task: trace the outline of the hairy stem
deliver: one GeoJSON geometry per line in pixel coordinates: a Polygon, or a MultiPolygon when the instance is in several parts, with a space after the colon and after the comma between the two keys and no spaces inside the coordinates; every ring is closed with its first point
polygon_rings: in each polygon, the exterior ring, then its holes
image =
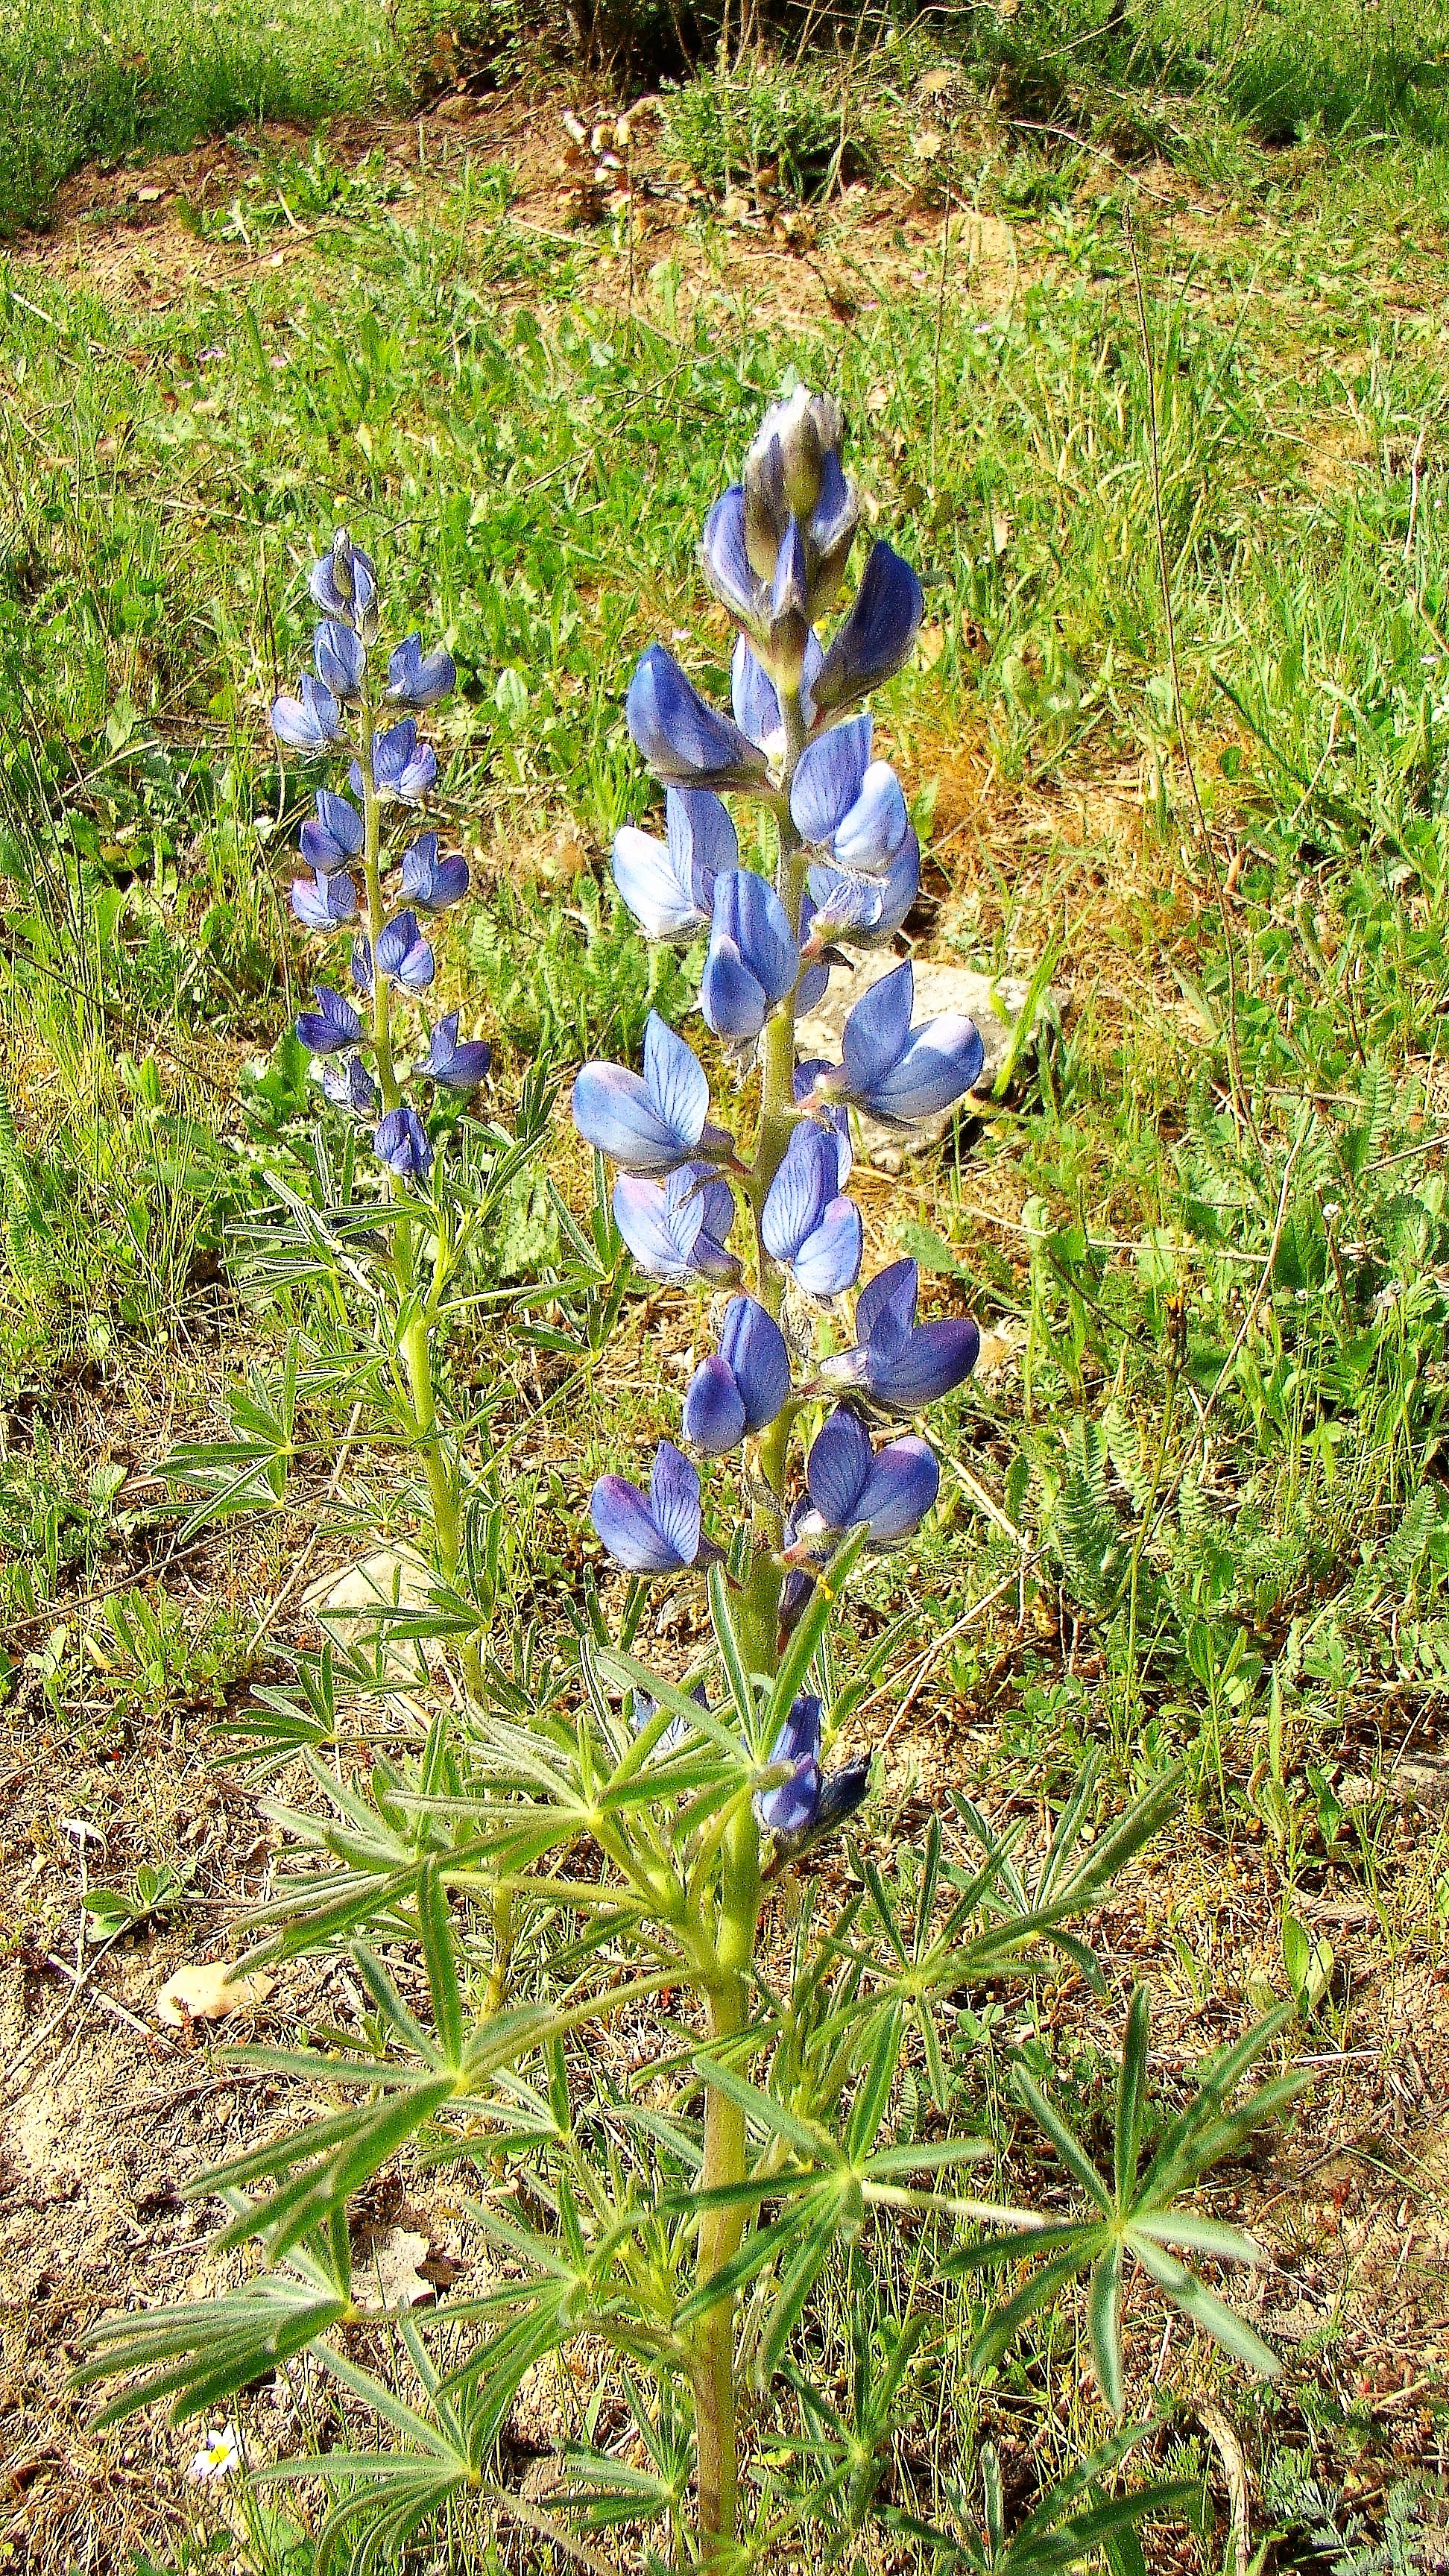
{"type": "MultiPolygon", "coordinates": [[[[796,1053],[796,1003],[792,992],[768,1021],[761,1040],[762,1087],[759,1130],[748,1190],[755,1213],[758,1294],[767,1311],[778,1320],[784,1304],[785,1275],[767,1251],[759,1226],[765,1198],[787,1148],[794,1123],[794,1080],[796,1053]]],[[[739,1625],[748,1668],[772,1675],[777,1666],[781,1573],[777,1560],[783,1537],[785,1464],[791,1416],[787,1412],[763,1435],[757,1456],[759,1483],[753,1500],[754,1566],[741,1603],[739,1625]]],[[[798,937],[806,863],[788,804],[789,785],[807,734],[799,691],[780,693],[785,732],[775,890],[798,937]]]]}
{"type": "MultiPolygon", "coordinates": [[[[731,2295],[714,2302],[697,2329],[691,2373],[696,2419],[700,2564],[722,2576],[733,2562],[738,2530],[738,2454],[734,2340],[735,2300],[731,2295]]],[[[760,1900],[759,1833],[748,1805],[735,1818],[724,1846],[716,1979],[710,1994],[710,2038],[725,2043],[745,2027],[760,1900]]],[[[707,2087],[701,2190],[708,2191],[746,2178],[746,2136],[743,2112],[714,2087],[707,2087]]],[[[743,2204],[706,2209],[700,2220],[696,2270],[701,2283],[711,2280],[738,2250],[747,2218],[743,2204]]]]}

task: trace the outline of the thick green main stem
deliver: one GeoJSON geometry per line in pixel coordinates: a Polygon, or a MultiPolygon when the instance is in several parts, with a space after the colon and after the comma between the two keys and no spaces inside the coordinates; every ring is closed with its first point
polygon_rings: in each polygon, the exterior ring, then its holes
{"type": "MultiPolygon", "coordinates": [[[[719,2576],[732,2566],[738,2530],[738,2452],[734,2349],[735,2303],[733,2295],[719,2299],[698,2326],[691,2372],[696,2416],[700,2558],[702,2567],[719,2576]]],[[[724,1846],[719,1927],[716,1942],[717,1972],[710,1994],[710,2037],[716,2043],[727,2043],[745,2027],[760,1902],[759,1832],[748,1805],[732,1824],[724,1846]]],[[[706,2192],[745,2178],[746,2138],[743,2112],[717,2088],[707,2088],[701,2189],[706,2192]]],[[[709,2208],[701,2217],[697,2254],[698,2280],[711,2280],[738,2251],[747,2218],[743,2205],[709,2208]]]]}
{"type": "MultiPolygon", "coordinates": [[[[725,2576],[737,2557],[739,2495],[734,2297],[717,2299],[698,2328],[691,2371],[696,2419],[700,2564],[714,2576],[725,2576]]],[[[748,1804],[733,1823],[723,1849],[717,1953],[718,1973],[709,1996],[711,2040],[726,2044],[746,2027],[761,1896],[759,1828],[748,1804]]],[[[769,1678],[777,1669],[786,1454],[792,1411],[788,1407],[762,1438],[757,1455],[759,1481],[753,1502],[754,1568],[734,1607],[747,1669],[769,1678]]],[[[747,1186],[756,1221],[757,1296],[777,1320],[783,1308],[785,1279],[758,1231],[765,1198],[786,1151],[794,1124],[795,1004],[793,993],[766,1024],[761,1043],[761,1107],[756,1151],[747,1186]]],[[[798,690],[780,693],[786,740],[782,763],[776,891],[798,937],[806,862],[788,806],[789,787],[806,732],[798,690]]],[[[716,2088],[707,2086],[701,2187],[705,2192],[742,2181],[746,2177],[747,2145],[743,2113],[716,2088]]],[[[709,2209],[701,2216],[697,2253],[698,2279],[707,2282],[732,2260],[744,2236],[748,2211],[741,2203],[709,2209]]]]}

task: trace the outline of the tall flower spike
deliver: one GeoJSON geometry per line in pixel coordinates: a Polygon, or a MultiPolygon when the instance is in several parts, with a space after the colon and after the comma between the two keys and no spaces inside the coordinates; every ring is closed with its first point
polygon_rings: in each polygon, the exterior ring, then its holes
{"type": "Polygon", "coordinates": [[[758,1433],[774,1421],[792,1392],[789,1352],[778,1324],[752,1296],[732,1298],[726,1310],[717,1353],[700,1363],[686,1395],[683,1418],[685,1434],[693,1446],[711,1456],[727,1454],[747,1433],[758,1433]]]}
{"type": "Polygon", "coordinates": [[[959,1386],[971,1373],[979,1356],[980,1336],[975,1321],[966,1317],[943,1318],[917,1326],[918,1275],[916,1263],[908,1258],[887,1267],[863,1289],[856,1305],[854,1349],[824,1361],[820,1375],[826,1382],[851,1386],[884,1411],[908,1416],[959,1386]]]}
{"type": "Polygon", "coordinates": [[[656,645],[647,648],[636,669],[626,700],[626,718],[635,743],[657,777],[675,786],[757,790],[765,782],[766,764],[762,754],[731,721],[709,706],[668,653],[656,645]]]}
{"type": "Polygon", "coordinates": [[[817,708],[824,714],[853,703],[890,678],[903,666],[913,647],[923,611],[923,593],[916,572],[882,540],[872,548],[855,602],[832,640],[814,691],[817,708]]]}
{"type": "Polygon", "coordinates": [[[319,984],[315,989],[316,1010],[300,1012],[296,1021],[296,1033],[303,1046],[313,1055],[328,1055],[359,1044],[363,1037],[363,1023],[349,1000],[331,988],[319,984]]]}
{"type": "Polygon", "coordinates": [[[818,1078],[817,1091],[826,1098],[847,1098],[884,1124],[905,1125],[940,1112],[970,1090],[981,1075],[984,1047],[975,1023],[960,1014],[943,1015],[914,1029],[910,1025],[914,994],[913,970],[908,960],[872,985],[848,1015],[842,1034],[842,1069],[818,1078]]]}
{"type": "Polygon", "coordinates": [[[415,1068],[421,1077],[430,1079],[447,1090],[463,1095],[473,1092],[487,1075],[491,1061],[491,1050],[486,1041],[458,1041],[459,1013],[455,1011],[442,1017],[433,1028],[428,1053],[415,1068]]]}
{"type": "Polygon", "coordinates": [[[799,949],[783,907],[772,886],[752,869],[738,868],[716,879],[711,938],[700,989],[700,1006],[713,1033],[739,1044],[757,1038],[770,1011],[795,987],[800,971],[799,949]]]}
{"type": "Polygon", "coordinates": [[[728,1151],[729,1139],[707,1125],[710,1084],[689,1045],[652,1011],[645,1030],[643,1078],[620,1064],[588,1061],[575,1079],[571,1105],[574,1122],[586,1142],[631,1174],[663,1176],[693,1158],[704,1143],[728,1151]]]}
{"type": "Polygon", "coordinates": [[[315,794],[315,816],[302,823],[300,845],[302,857],[318,875],[344,866],[362,853],[364,833],[362,818],[345,797],[321,788],[315,794]]]}
{"type": "Polygon", "coordinates": [[[432,912],[440,912],[467,895],[470,875],[465,857],[457,851],[439,859],[437,833],[427,832],[419,835],[402,855],[400,890],[406,900],[432,912]]]}
{"type": "Polygon", "coordinates": [[[622,826],[614,840],[611,865],[619,892],[649,938],[670,939],[710,926],[717,876],[738,866],[737,839],[727,809],[712,791],[669,788],[666,794],[666,837],[663,842],[633,826],[622,826]]]}
{"type": "Polygon", "coordinates": [[[456,669],[451,655],[442,647],[424,655],[420,635],[413,632],[390,655],[388,683],[385,694],[390,703],[419,708],[431,706],[449,695],[456,685],[456,669]]]}
{"type": "Polygon", "coordinates": [[[270,710],[271,727],[279,743],[312,758],[324,751],[336,737],[340,722],[340,707],[331,690],[307,673],[299,681],[300,696],[278,695],[270,710]]]}
{"type": "Polygon", "coordinates": [[[703,1538],[699,1477],[689,1460],[670,1442],[660,1443],[651,1475],[648,1498],[632,1482],[612,1474],[599,1478],[592,1491],[590,1509],[593,1526],[606,1549],[625,1570],[637,1575],[663,1575],[718,1558],[719,1550],[703,1538]]]}
{"type": "Polygon", "coordinates": [[[729,1185],[713,1176],[707,1165],[690,1164],[670,1174],[662,1186],[647,1179],[624,1175],[615,1184],[612,1202],[615,1225],[638,1266],[649,1276],[678,1285],[703,1279],[733,1283],[740,1277],[741,1264],[725,1247],[736,1211],[729,1185]]]}
{"type": "Polygon", "coordinates": [[[839,1406],[827,1419],[810,1448],[805,1476],[812,1509],[799,1523],[797,1542],[807,1549],[822,1533],[841,1532],[865,1524],[876,1544],[888,1544],[910,1535],[933,1504],[939,1487],[939,1471],[934,1454],[925,1442],[909,1435],[874,1454],[869,1435],[855,1414],[839,1406]]]}
{"type": "Polygon", "coordinates": [[[805,1294],[829,1299],[851,1286],[858,1274],[863,1246],[863,1227],[859,1208],[839,1191],[838,1140],[810,1122],[797,1125],[767,1194],[760,1222],[761,1239],[767,1253],[789,1271],[805,1294]]]}

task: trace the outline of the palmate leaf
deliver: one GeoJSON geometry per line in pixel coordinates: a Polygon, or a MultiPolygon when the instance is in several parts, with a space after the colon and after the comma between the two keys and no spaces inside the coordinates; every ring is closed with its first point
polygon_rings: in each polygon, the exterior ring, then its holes
{"type": "Polygon", "coordinates": [[[280,2268],[220,2297],[110,2318],[88,2331],[82,2348],[92,2355],[72,2376],[80,2387],[121,2375],[141,2374],[100,2412],[97,2427],[111,2424],[157,2398],[172,2398],[171,2419],[180,2423],[212,2410],[292,2354],[313,2345],[352,2310],[350,2264],[345,2228],[336,2242],[315,2234],[280,2268]]]}
{"type": "Polygon", "coordinates": [[[973,2346],[972,2365],[980,2371],[996,2361],[1027,2318],[1083,2273],[1090,2272],[1089,2327],[1096,2375],[1107,2403],[1119,2414],[1126,2396],[1121,2330],[1122,2287],[1127,2256],[1166,2298],[1231,2356],[1266,2377],[1277,2373],[1279,2360],[1250,2326],[1169,2249],[1178,2245],[1222,2261],[1255,2262],[1262,2259],[1252,2239],[1239,2229],[1173,2205],[1180,2191],[1195,2187],[1216,2163],[1239,2150],[1254,2128],[1303,2090],[1304,2078],[1281,2076],[1234,2105],[1230,2096],[1283,2024],[1289,2007],[1273,2012],[1213,2061],[1189,2105],[1168,2127],[1145,2175],[1138,2172],[1145,2111],[1148,2017],[1145,1991],[1139,1988],[1131,1999],[1118,2091],[1111,2180],[1098,2174],[1083,2143],[1039,2086],[1018,2067],[1012,2087],[1089,2201],[1089,2215],[1080,2222],[1028,2223],[1019,2234],[997,2233],[950,2256],[946,2269],[959,2273],[1034,2259],[1040,2266],[980,2330],[973,2346]]]}
{"type": "Polygon", "coordinates": [[[940,2554],[936,2565],[972,2571],[970,2576],[1063,2576],[1106,2553],[1112,2565],[1114,2544],[1131,2539],[1138,2524],[1147,2519],[1181,2519],[1200,2503],[1200,2489],[1182,2481],[1155,2481],[1114,2498],[1103,2494],[1101,2485],[1150,2428],[1134,2424],[1091,2453],[1048,2490],[1014,2533],[1007,2533],[999,2459],[993,2444],[983,2444],[979,2458],[983,2511],[979,2533],[967,2498],[954,2499],[961,2530],[953,2534],[892,2509],[884,2517],[887,2527],[930,2543],[940,2554]]]}

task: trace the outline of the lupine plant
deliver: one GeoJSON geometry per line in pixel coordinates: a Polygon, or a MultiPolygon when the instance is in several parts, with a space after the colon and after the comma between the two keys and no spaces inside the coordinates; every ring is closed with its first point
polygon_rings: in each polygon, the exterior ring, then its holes
{"type": "MultiPolygon", "coordinates": [[[[551,2559],[607,2568],[598,2534],[636,2521],[647,2565],[738,2576],[772,2556],[828,2564],[876,2511],[967,2565],[1067,2566],[1169,2494],[1102,2495],[1111,2446],[1009,2542],[990,2473],[985,2545],[903,2516],[889,2498],[892,2451],[922,2358],[954,2337],[985,2363],[1050,2298],[1090,2271],[1093,2345],[1107,2403],[1122,2406],[1121,2293],[1125,2262],[1253,2368],[1273,2357],[1170,2248],[1242,2259],[1249,2241],[1173,2205],[1256,2116],[1229,2099],[1274,2023],[1225,2059],[1142,2173],[1146,2012],[1132,2008],[1110,2183],[1037,2086],[1021,2096],[1090,2202],[1084,2221],[963,2198],[959,2170],[990,2149],[948,2014],[1003,1977],[1099,1973],[1070,1928],[1172,1804],[1167,1780],[1096,1831],[1090,1767],[1061,1811],[1035,1875],[966,1797],[889,1860],[820,1858],[869,1793],[864,1711],[913,1618],[850,1648],[849,1587],[915,1532],[937,1496],[936,1452],[910,1422],[969,1377],[980,1343],[969,1319],[922,1320],[915,1265],[891,1260],[860,1288],[864,1222],[849,1192],[852,1110],[903,1127],[961,1100],[981,1072],[981,1039],[965,1018],[914,1024],[908,961],[871,983],[845,1018],[840,1064],[797,1058],[796,1018],[854,952],[893,940],[917,888],[920,857],[901,789],[859,704],[910,655],[922,604],[916,574],[879,542],[828,645],[817,631],[843,583],[860,515],[834,402],[798,391],[776,408],[704,529],[703,570],[736,624],[732,718],[712,708],[662,649],[645,652],[627,697],[631,733],[665,791],[664,837],[626,828],[613,851],[617,887],[651,938],[707,936],[699,1006],[734,1086],[717,1122],[704,1065],[676,1030],[651,1019],[640,1068],[586,1063],[572,1091],[580,1134],[616,1167],[612,1219],[637,1268],[712,1314],[708,1348],[644,1484],[612,1471],[593,1486],[593,1527],[629,1581],[613,1628],[593,1587],[570,1635],[520,1630],[430,1715],[416,1746],[351,1779],[313,1758],[311,1807],[288,1818],[308,1861],[268,1914],[283,1952],[350,1945],[364,2008],[329,2049],[242,2051],[254,2066],[328,2082],[335,2106],[197,2183],[227,2198],[225,2245],[261,2238],[268,2268],[221,2299],[102,2326],[90,2373],[141,2371],[111,2412],[163,2395],[194,2416],[303,2350],[333,2378],[349,2430],[323,2454],[262,2467],[332,2491],[319,2552],[370,2569],[433,2515],[478,2506],[542,2533],[551,2559]],[[400,2312],[395,2366],[367,2366],[367,2268],[354,2257],[348,2205],[407,2142],[461,2171],[477,2266],[431,2318],[400,2312]],[[919,2293],[856,2315],[852,2396],[818,2376],[807,2311],[829,2266],[858,2284],[868,2234],[907,2224],[919,2293]],[[498,2449],[523,2380],[582,2343],[597,2385],[540,2498],[503,2476],[498,2449]],[[692,1666],[659,1674],[633,1652],[657,1587],[704,1580],[709,1640],[692,1666]],[[948,2285],[1014,2258],[1039,2265],[993,2324],[948,2285]],[[769,873],[728,812],[726,794],[774,830],[769,873]],[[368,2409],[391,2431],[382,2448],[352,2429],[368,2409]]],[[[369,1071],[352,1002],[321,989],[313,1032],[401,1192],[426,1176],[392,1053],[392,995],[425,987],[431,969],[411,908],[388,921],[379,886],[379,785],[426,784],[416,739],[372,735],[359,555],[337,550],[321,573],[318,679],[280,719],[319,750],[356,705],[358,806],[318,802],[327,861],[300,900],[318,922],[345,916],[344,862],[360,852],[369,912],[354,981],[372,1009],[369,1071]]],[[[416,842],[403,863],[407,895],[461,890],[416,842]]],[[[410,701],[438,667],[408,645],[394,661],[410,701]]],[[[428,1066],[458,1055],[457,1020],[433,1030],[428,1066]]]]}
{"type": "Polygon", "coordinates": [[[320,1066],[322,1088],[333,1105],[368,1128],[396,1210],[390,1239],[401,1322],[396,1344],[405,1374],[414,1435],[427,1478],[439,1571],[448,1578],[457,1572],[462,1537],[458,1461],[438,1429],[431,1334],[447,1281],[449,1245],[446,1230],[434,1225],[432,1279],[421,1278],[418,1261],[425,1230],[413,1215],[412,1194],[427,1184],[435,1159],[429,1132],[405,1091],[415,1081],[469,1098],[489,1072],[490,1048],[480,1040],[459,1040],[459,1011],[438,1017],[417,1064],[409,1066],[397,1014],[430,990],[435,956],[417,916],[439,914],[466,896],[470,875],[462,853],[440,854],[436,831],[417,832],[399,852],[386,847],[398,821],[407,829],[436,781],[436,753],[419,735],[417,716],[451,694],[457,675],[447,650],[424,651],[417,632],[396,645],[381,678],[375,665],[382,606],[373,559],[340,530],[309,576],[309,593],[322,614],[314,634],[314,670],[271,706],[276,740],[308,761],[321,761],[343,744],[350,754],[347,794],[319,787],[313,816],[300,827],[300,852],[310,872],[291,885],[291,908],[303,928],[324,937],[352,927],[349,974],[356,1000],[327,982],[318,982],[314,1007],[299,1014],[296,1034],[320,1066]],[[391,898],[385,881],[397,864],[397,897],[391,898]]]}

